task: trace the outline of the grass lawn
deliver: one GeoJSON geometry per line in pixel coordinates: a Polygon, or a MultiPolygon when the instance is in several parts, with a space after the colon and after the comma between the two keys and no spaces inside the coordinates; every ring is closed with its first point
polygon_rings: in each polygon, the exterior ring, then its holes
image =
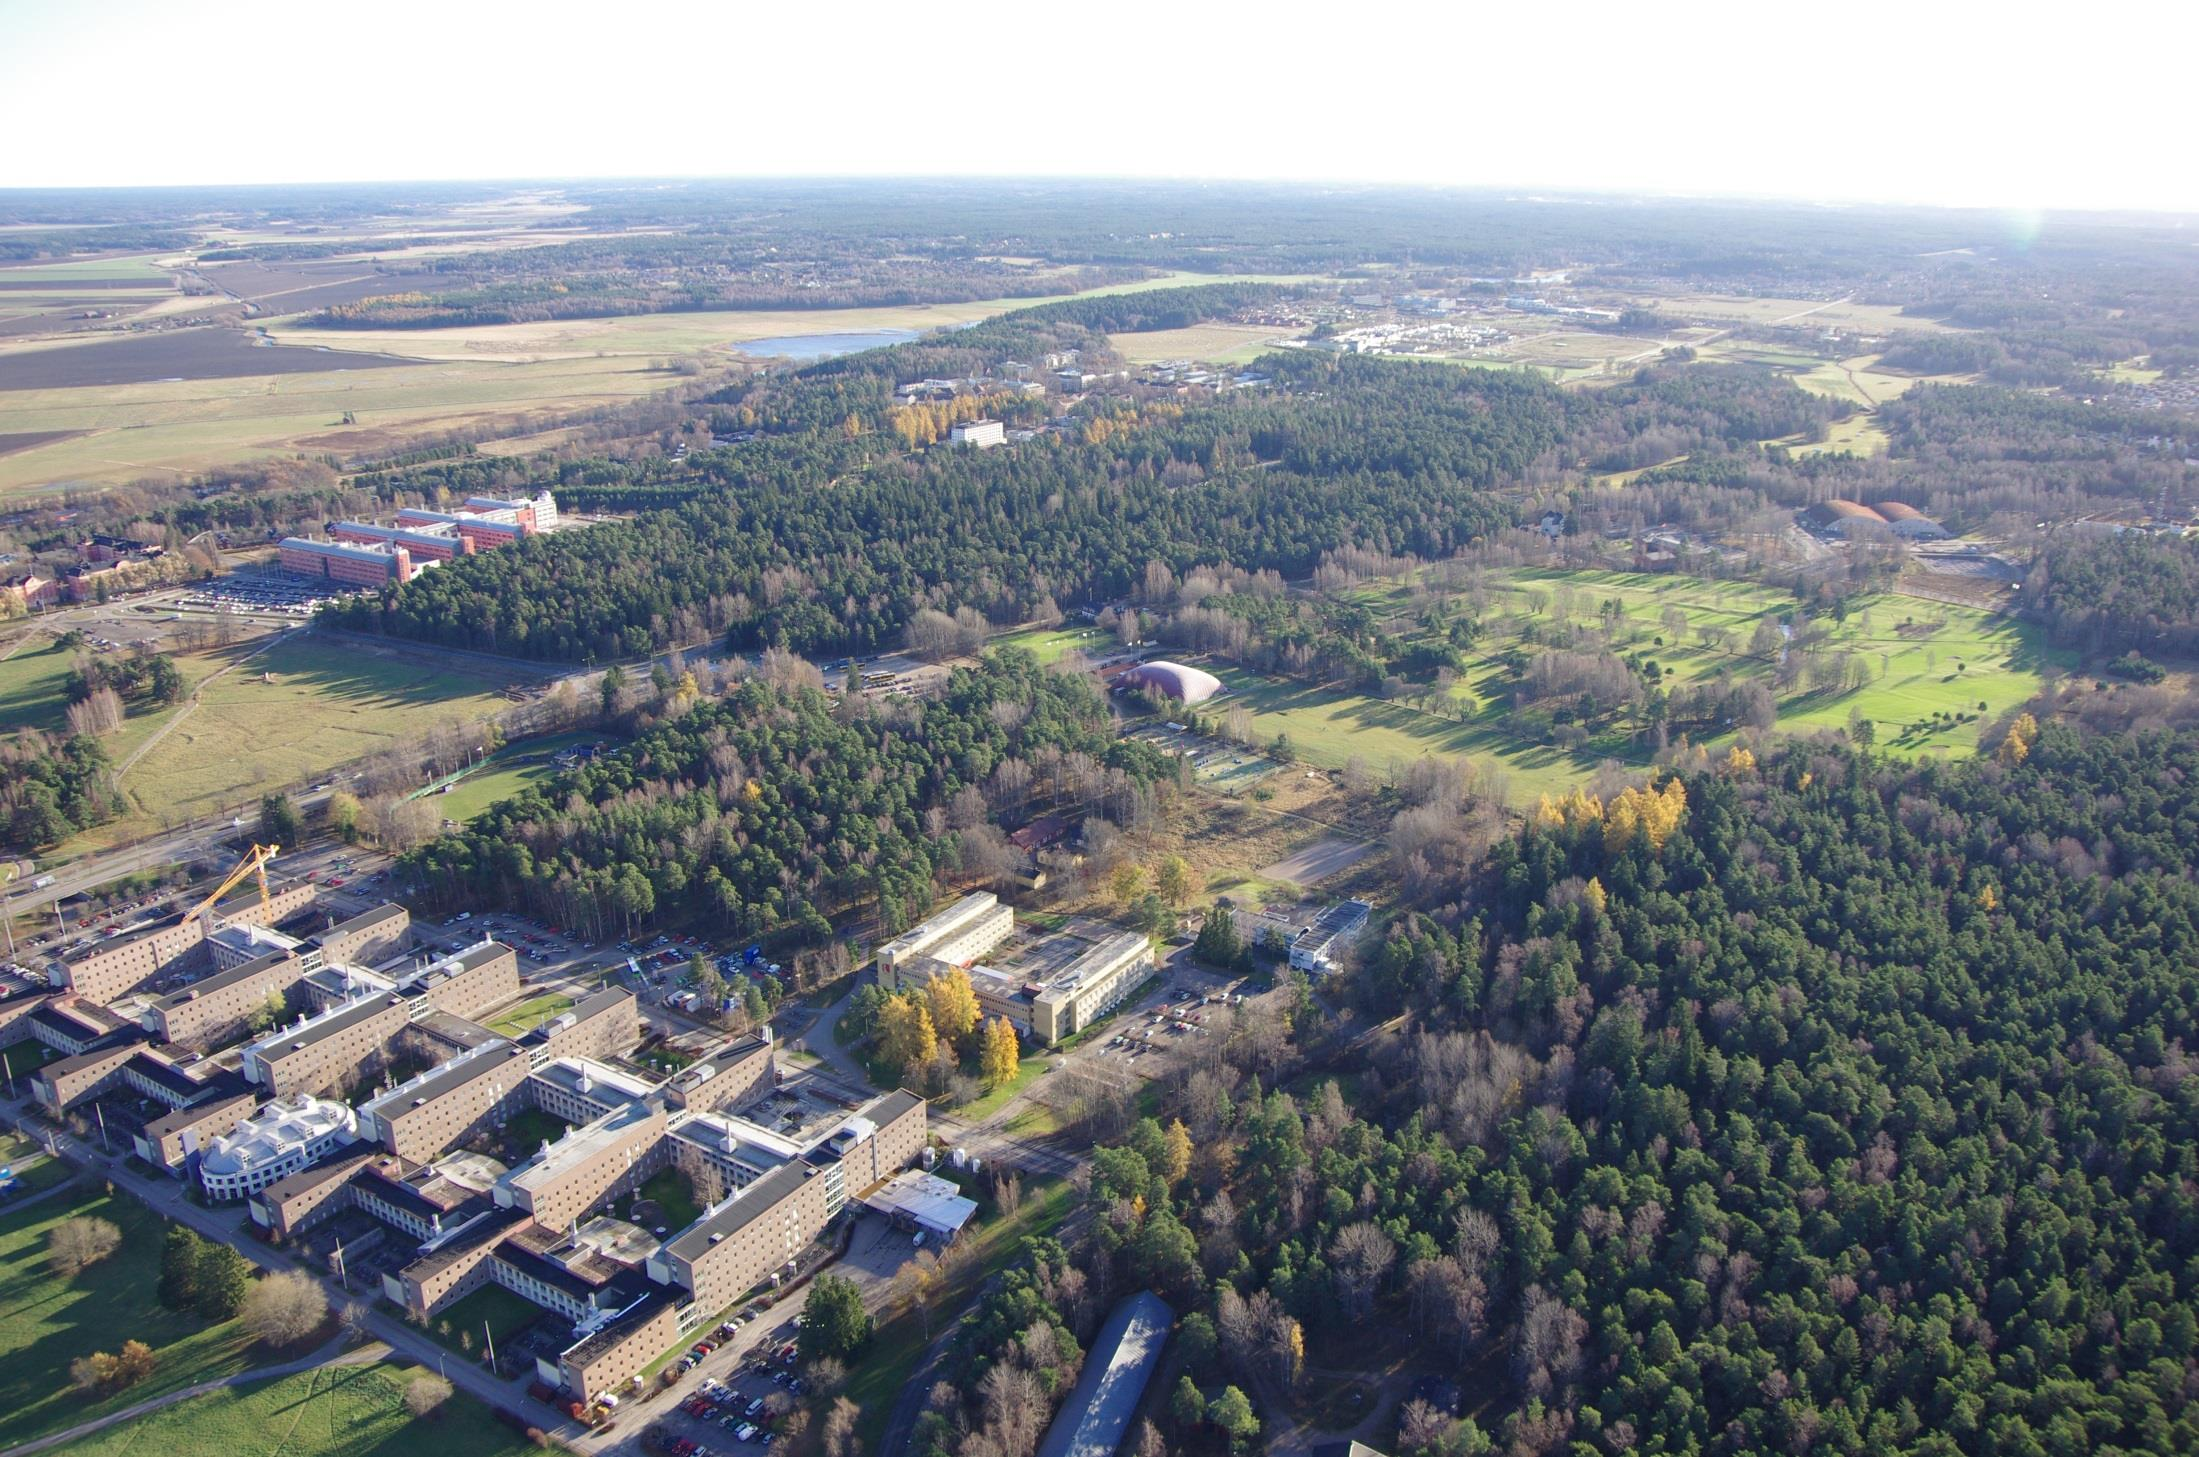
{"type": "Polygon", "coordinates": [[[501,1345],[544,1316],[546,1311],[500,1285],[491,1283],[469,1294],[437,1315],[425,1330],[440,1343],[474,1360],[485,1354],[484,1328],[501,1345]],[[470,1338],[471,1348],[461,1342],[461,1334],[470,1338]]]}
{"type": "MultiPolygon", "coordinates": [[[[478,722],[508,706],[499,680],[425,663],[387,647],[331,642],[303,633],[266,649],[232,672],[206,684],[196,708],[172,710],[175,726],[122,777],[122,788],[135,813],[104,829],[108,839],[123,831],[142,832],[165,818],[186,818],[257,800],[262,790],[307,781],[341,764],[417,738],[439,725],[478,722]]],[[[187,654],[178,665],[207,678],[221,661],[187,654]]],[[[128,752],[118,744],[128,731],[109,744],[118,761],[128,752]]]]}
{"type": "Polygon", "coordinates": [[[66,705],[62,684],[72,664],[73,655],[60,649],[58,641],[39,632],[30,633],[17,651],[0,663],[0,731],[12,732],[21,728],[59,729],[64,725],[66,705]]]}
{"type": "MultiPolygon", "coordinates": [[[[963,1306],[983,1282],[1021,1256],[1024,1237],[1051,1234],[1068,1215],[1075,1194],[1065,1181],[1057,1179],[1031,1182],[1014,1217],[989,1219],[963,1235],[964,1254],[954,1286],[934,1303],[934,1331],[944,1330],[944,1321],[963,1306]]],[[[856,1425],[856,1451],[876,1452],[898,1393],[905,1386],[929,1343],[921,1319],[912,1311],[903,1311],[881,1321],[871,1346],[858,1358],[844,1393],[862,1409],[856,1425]]]]}
{"type": "Polygon", "coordinates": [[[531,1155],[538,1150],[541,1144],[558,1140],[569,1127],[562,1119],[538,1109],[526,1109],[512,1116],[504,1126],[504,1136],[509,1145],[531,1155]]]}
{"type": "Polygon", "coordinates": [[[651,1176],[642,1186],[640,1192],[642,1198],[655,1202],[663,1212],[657,1223],[667,1230],[675,1233],[694,1223],[702,1215],[702,1207],[696,1197],[690,1179],[678,1169],[668,1167],[651,1176]]]}
{"type": "Polygon", "coordinates": [[[456,1392],[430,1420],[414,1420],[403,1406],[403,1389],[418,1368],[388,1362],[329,1367],[203,1395],[131,1422],[116,1425],[70,1446],[76,1457],[352,1457],[515,1457],[535,1451],[517,1432],[499,1422],[484,1404],[456,1392]]]}
{"type": "Polygon", "coordinates": [[[488,807],[556,774],[554,755],[575,744],[599,742],[604,735],[575,733],[520,741],[501,748],[476,769],[454,782],[447,793],[435,797],[441,816],[461,823],[469,821],[488,807]]]}
{"type": "Polygon", "coordinates": [[[552,992],[523,1001],[503,1011],[485,1024],[490,1030],[506,1037],[517,1038],[541,1023],[571,1008],[575,1003],[574,998],[565,994],[552,992]]]}
{"type": "Polygon", "coordinates": [[[210,1325],[196,1316],[166,1311],[151,1298],[157,1285],[165,1222],[137,1202],[87,1189],[79,1199],[61,1196],[0,1219],[0,1446],[16,1444],[160,1394],[258,1365],[259,1354],[235,1321],[210,1325]],[[89,1397],[70,1388],[67,1374],[70,1361],[98,1349],[112,1351],[132,1337],[153,1346],[158,1360],[153,1375],[128,1391],[89,1397]],[[45,1260],[46,1234],[62,1220],[80,1214],[108,1219],[122,1229],[123,1241],[113,1255],[67,1281],[52,1273],[45,1260]]]}
{"type": "Polygon", "coordinates": [[[51,1157],[35,1142],[16,1133],[0,1134],[0,1165],[11,1169],[17,1183],[25,1194],[38,1192],[64,1182],[76,1172],[75,1167],[64,1160],[51,1157]]]}
{"type": "Polygon", "coordinates": [[[1210,323],[1177,329],[1111,334],[1108,340],[1128,363],[1139,364],[1184,359],[1217,364],[1243,364],[1275,349],[1279,340],[1290,338],[1299,331],[1276,326],[1210,323]]]}
{"type": "Polygon", "coordinates": [[[1017,1074],[1014,1078],[956,1110],[958,1116],[975,1121],[990,1116],[1044,1073],[1051,1064],[1051,1054],[1040,1053],[1021,1058],[1017,1074]]]}
{"type": "Polygon", "coordinates": [[[1805,456],[1846,452],[1865,457],[1882,454],[1891,442],[1871,412],[1858,412],[1843,420],[1830,423],[1824,441],[1803,442],[1790,447],[1796,456],[1805,456]]]}

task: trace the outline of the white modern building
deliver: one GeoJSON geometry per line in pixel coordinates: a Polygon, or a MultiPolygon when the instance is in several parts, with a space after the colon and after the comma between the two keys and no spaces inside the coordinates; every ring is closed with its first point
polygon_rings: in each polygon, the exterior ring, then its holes
{"type": "Polygon", "coordinates": [[[952,426],[950,432],[951,444],[983,450],[1005,444],[1005,426],[1003,421],[988,419],[959,423],[952,426]]]}
{"type": "Polygon", "coordinates": [[[341,1102],[306,1095],[272,1101],[226,1136],[216,1138],[200,1160],[200,1180],[209,1199],[220,1201],[241,1199],[290,1174],[307,1167],[332,1150],[356,1141],[356,1123],[352,1108],[341,1102]]]}
{"type": "Polygon", "coordinates": [[[1289,963],[1293,968],[1311,973],[1328,973],[1338,969],[1341,956],[1367,924],[1371,914],[1371,904],[1357,900],[1346,900],[1328,907],[1293,939],[1289,953],[1289,963]]]}
{"type": "Polygon", "coordinates": [[[876,954],[880,984],[890,990],[896,987],[894,972],[897,966],[922,955],[955,965],[967,965],[999,945],[1013,930],[1015,913],[991,892],[978,892],[965,897],[879,948],[876,954]]]}

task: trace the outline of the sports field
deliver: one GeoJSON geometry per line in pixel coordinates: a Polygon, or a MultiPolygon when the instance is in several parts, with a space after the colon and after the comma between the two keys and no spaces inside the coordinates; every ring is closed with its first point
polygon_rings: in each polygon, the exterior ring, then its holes
{"type": "Polygon", "coordinates": [[[553,737],[524,740],[501,748],[481,767],[457,780],[446,793],[435,796],[437,809],[444,818],[464,823],[490,806],[556,774],[554,755],[572,745],[601,740],[600,734],[567,734],[553,737]]]}
{"type": "MultiPolygon", "coordinates": [[[[13,1214],[0,1214],[0,1447],[10,1446],[163,1393],[247,1368],[259,1357],[234,1321],[210,1325],[196,1316],[168,1311],[151,1298],[158,1282],[164,1222],[133,1199],[103,1196],[95,1187],[82,1189],[80,1197],[58,1196],[13,1214]],[[158,1361],[150,1378],[124,1392],[98,1397],[73,1390],[67,1376],[70,1361],[97,1350],[115,1351],[128,1338],[152,1345],[158,1361]],[[47,1234],[61,1220],[80,1214],[106,1219],[123,1231],[116,1253],[67,1280],[52,1272],[45,1259],[47,1234]]],[[[72,1443],[70,1452],[94,1450],[72,1443]]]]}
{"type": "Polygon", "coordinates": [[[987,647],[1016,647],[1032,652],[1042,663],[1049,664],[1057,661],[1070,651],[1080,651],[1093,658],[1119,646],[1119,640],[1114,634],[1090,626],[1065,626],[1057,628],[1030,628],[1000,635],[989,640],[987,647]]]}
{"type": "Polygon", "coordinates": [[[431,1419],[413,1419],[402,1402],[405,1384],[419,1369],[386,1361],[332,1366],[198,1396],[133,1421],[118,1424],[70,1445],[69,1451],[79,1457],[353,1457],[515,1457],[535,1451],[522,1434],[501,1423],[477,1400],[455,1393],[431,1419]]]}
{"type": "Polygon", "coordinates": [[[1109,335],[1110,342],[1127,363],[1137,364],[1184,359],[1216,364],[1242,364],[1274,349],[1278,341],[1292,337],[1297,331],[1281,327],[1210,323],[1179,329],[1109,335]]]}
{"type": "MultiPolygon", "coordinates": [[[[1218,669],[1231,693],[1212,707],[1217,717],[1236,705],[1251,710],[1253,733],[1263,745],[1284,734],[1296,758],[1334,769],[1356,757],[1377,774],[1432,754],[1464,758],[1503,777],[1515,804],[1578,782],[1606,760],[1644,764],[1648,758],[1625,726],[1603,731],[1573,750],[1524,739],[1508,720],[1512,676],[1497,656],[1523,644],[1524,626],[1553,627],[1561,592],[1570,593],[1570,620],[1585,625],[1613,624],[1615,652],[1655,659],[1668,689],[1717,679],[1770,677],[1775,664],[1745,651],[1759,621],[1794,619],[1795,599],[1757,584],[1649,574],[1521,569],[1489,574],[1485,633],[1449,701],[1436,710],[1226,668],[1218,669]],[[1686,619],[1680,635],[1660,643],[1667,609],[1686,619]],[[1723,642],[1705,643],[1705,631],[1731,635],[1723,642]]],[[[1844,623],[1828,623],[1830,651],[1853,653],[1871,680],[1849,692],[1788,690],[1778,698],[1779,731],[1841,728],[1854,713],[1872,721],[1880,749],[1901,754],[1969,752],[1985,723],[2040,691],[2043,668],[2057,657],[2032,627],[1983,611],[1890,594],[1855,601],[1844,623]]],[[[1361,590],[1358,599],[1404,618],[1410,590],[1399,586],[1361,590]]]]}

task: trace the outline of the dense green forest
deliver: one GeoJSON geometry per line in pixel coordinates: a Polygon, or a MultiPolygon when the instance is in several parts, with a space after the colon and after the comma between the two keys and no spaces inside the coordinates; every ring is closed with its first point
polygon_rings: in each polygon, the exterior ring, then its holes
{"type": "Polygon", "coordinates": [[[119,812],[122,804],[113,783],[112,766],[99,741],[89,734],[73,734],[57,741],[30,729],[0,744],[0,842],[15,850],[41,849],[53,845],[78,830],[105,822],[119,812]]]}
{"type": "Polygon", "coordinates": [[[2199,1114],[2188,1050],[2199,1037],[2199,734],[2095,736],[2020,722],[1996,754],[1949,768],[1901,766],[1821,744],[1668,782],[1661,792],[1557,805],[1498,848],[1457,909],[1398,921],[1348,989],[1369,1022],[1406,1012],[1402,1030],[1339,1054],[1314,1002],[1302,1000],[1295,1031],[1345,1074],[1293,1076],[1293,1051],[1245,1024],[1170,1091],[1199,1154],[1172,1179],[1159,1127],[1149,1122],[1094,1166],[1099,1288],[1148,1286],[1212,1317],[1230,1375],[1279,1387],[1293,1379],[1290,1327],[1303,1328],[1304,1365],[1353,1368],[1403,1334],[1482,1407],[1470,1426],[1408,1409],[1405,1451],[2030,1452],[2191,1451],[2199,1440],[2188,1372],[2199,1349],[2199,1114]]]}
{"type": "Polygon", "coordinates": [[[1041,669],[1029,653],[997,651],[975,669],[958,671],[937,700],[835,701],[811,685],[751,679],[720,699],[701,698],[676,683],[649,711],[656,720],[627,747],[501,802],[457,832],[410,853],[401,872],[431,904],[512,903],[601,937],[661,920],[743,937],[786,928],[818,941],[829,936],[828,915],[870,910],[891,931],[929,910],[935,875],[955,869],[958,835],[975,830],[993,814],[1057,806],[1129,820],[1163,775],[1163,761],[1150,746],[1113,739],[1107,707],[1087,681],[1041,669]]]}
{"type": "Polygon", "coordinates": [[[2188,651],[2199,644],[2199,541],[2128,532],[2104,537],[2064,537],[2042,552],[2025,580],[2024,599],[2065,640],[2082,644],[2091,652],[2136,648],[2188,651]]]}
{"type": "MultiPolygon", "coordinates": [[[[1764,435],[1810,432],[1846,410],[1757,369],[1665,369],[1597,395],[1570,394],[1523,373],[1429,369],[1360,357],[1271,355],[1272,389],[1194,404],[1110,398],[1013,451],[899,453],[882,442],[895,382],[1040,352],[1067,341],[1104,349],[1098,327],[1163,326],[1257,300],[1256,288],[1083,299],[1030,310],[943,339],[847,358],[730,394],[718,407],[749,428],[780,432],[674,466],[568,468],[555,489],[583,507],[669,505],[626,522],[530,542],[518,551],[464,558],[410,584],[328,607],[328,620],[350,628],[531,657],[586,662],[724,636],[736,648],[770,644],[806,653],[869,652],[893,645],[919,608],[971,608],[1001,623],[1128,592],[1155,560],[1179,574],[1202,562],[1302,576],[1340,547],[1437,558],[1516,523],[1518,504],[1499,489],[1584,459],[1637,463],[1643,451],[1738,450],[1764,435]]],[[[482,467],[459,463],[414,479],[457,479],[482,467]]]]}

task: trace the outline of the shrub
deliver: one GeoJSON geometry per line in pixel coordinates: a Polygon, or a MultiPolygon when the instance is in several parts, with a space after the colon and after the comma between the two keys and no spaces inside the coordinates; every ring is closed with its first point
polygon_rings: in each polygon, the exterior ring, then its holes
{"type": "Polygon", "coordinates": [[[301,1271],[286,1269],[258,1281],[243,1299],[240,1314],[245,1325],[260,1342],[276,1347],[296,1345],[311,1337],[328,1318],[328,1298],[319,1283],[301,1271]]]}
{"type": "Polygon", "coordinates": [[[87,1267],[111,1255],[120,1243],[121,1233],[116,1225],[105,1219],[89,1216],[76,1216],[62,1221],[51,1230],[48,1237],[48,1259],[53,1269],[65,1278],[73,1277],[87,1267]]]}
{"type": "Polygon", "coordinates": [[[445,1379],[432,1373],[420,1372],[408,1380],[403,1390],[403,1399],[408,1412],[415,1418],[426,1419],[437,1413],[452,1394],[451,1384],[445,1379]]]}

